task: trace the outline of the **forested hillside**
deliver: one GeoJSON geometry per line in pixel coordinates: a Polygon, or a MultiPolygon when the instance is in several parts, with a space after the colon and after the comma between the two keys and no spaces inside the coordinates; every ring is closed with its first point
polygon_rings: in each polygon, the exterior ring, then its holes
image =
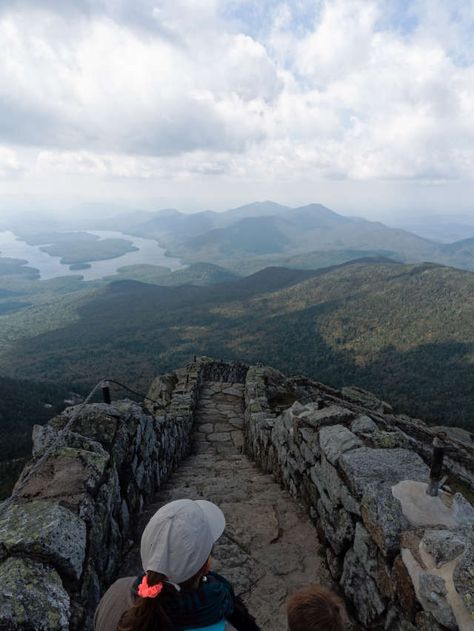
{"type": "Polygon", "coordinates": [[[16,478],[19,471],[24,463],[24,459],[30,456],[31,450],[31,435],[33,424],[43,423],[61,411],[66,405],[65,401],[71,394],[67,387],[49,383],[37,383],[30,381],[0,377],[0,499],[4,494],[6,489],[10,488],[12,480],[16,478]]]}
{"type": "MultiPolygon", "coordinates": [[[[373,263],[363,261],[324,270],[306,271],[271,268],[240,280],[206,287],[161,287],[130,281],[113,283],[79,304],[73,319],[46,333],[16,340],[15,361],[11,362],[11,349],[0,357],[2,369],[36,378],[89,384],[106,374],[145,388],[154,375],[180,365],[195,353],[267,363],[290,373],[303,373],[334,386],[355,384],[371,390],[393,403],[399,410],[439,423],[473,427],[474,411],[474,274],[432,264],[410,265],[383,262],[373,263]]],[[[32,314],[40,319],[41,309],[32,314]]]]}

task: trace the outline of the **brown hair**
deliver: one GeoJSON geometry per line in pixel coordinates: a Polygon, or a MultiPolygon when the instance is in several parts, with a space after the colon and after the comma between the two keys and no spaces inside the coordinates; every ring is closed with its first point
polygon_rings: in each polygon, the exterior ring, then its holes
{"type": "MultiPolygon", "coordinates": [[[[117,631],[174,631],[175,627],[166,613],[162,605],[161,596],[167,594],[178,593],[173,584],[169,583],[164,575],[151,571],[146,571],[147,581],[150,587],[162,582],[163,588],[159,596],[155,598],[145,598],[137,597],[134,605],[127,610],[122,616],[117,627],[117,631]]],[[[180,585],[181,590],[188,590],[195,589],[198,585],[201,577],[208,567],[208,560],[203,567],[192,577],[180,585]]]]}
{"type": "Polygon", "coordinates": [[[341,631],[345,629],[344,614],[344,605],[342,599],[334,593],[319,585],[313,585],[296,592],[289,600],[287,606],[288,621],[289,631],[341,631]]]}

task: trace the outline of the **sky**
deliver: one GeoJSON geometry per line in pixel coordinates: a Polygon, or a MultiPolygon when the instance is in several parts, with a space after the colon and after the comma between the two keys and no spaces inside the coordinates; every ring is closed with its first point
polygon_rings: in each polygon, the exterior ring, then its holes
{"type": "Polygon", "coordinates": [[[474,215],[474,0],[65,0],[0,0],[0,212],[51,208],[68,214],[94,202],[125,209],[174,207],[189,211],[228,208],[256,200],[269,199],[293,206],[317,201],[341,212],[376,218],[418,217],[428,213],[474,215]]]}

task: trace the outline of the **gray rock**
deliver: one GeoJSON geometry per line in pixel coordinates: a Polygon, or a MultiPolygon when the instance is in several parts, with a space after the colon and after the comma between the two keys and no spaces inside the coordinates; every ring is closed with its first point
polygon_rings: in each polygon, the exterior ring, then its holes
{"type": "Polygon", "coordinates": [[[411,443],[407,436],[398,431],[387,431],[377,430],[370,435],[370,440],[373,447],[382,449],[405,448],[411,448],[411,443]]]}
{"type": "Polygon", "coordinates": [[[72,509],[76,510],[88,493],[94,494],[101,482],[102,478],[111,458],[108,453],[104,451],[100,453],[65,446],[60,447],[45,460],[37,472],[27,482],[21,491],[21,496],[25,498],[50,500],[64,504],[72,509]]]}
{"type": "Polygon", "coordinates": [[[348,489],[341,479],[335,467],[328,463],[326,459],[322,457],[320,462],[316,462],[310,473],[311,478],[321,496],[327,495],[332,505],[337,506],[342,505],[348,511],[355,514],[360,515],[359,505],[355,498],[350,494],[348,489]]]}
{"type": "Polygon", "coordinates": [[[0,630],[5,631],[17,631],[22,629],[33,631],[69,631],[70,599],[62,584],[60,577],[54,569],[42,563],[34,562],[28,559],[23,559],[12,557],[0,564],[0,630]]]}
{"type": "Polygon", "coordinates": [[[378,427],[376,423],[369,417],[365,415],[363,415],[356,418],[353,422],[351,426],[352,432],[359,434],[369,434],[375,431],[377,431],[378,427]]]}
{"type": "Polygon", "coordinates": [[[65,433],[60,437],[58,431],[48,424],[46,425],[33,425],[32,440],[33,443],[32,450],[33,457],[40,455],[54,443],[55,451],[60,447],[69,447],[98,453],[106,456],[107,453],[103,446],[97,441],[82,435],[75,432],[69,431],[65,433]]]}
{"type": "Polygon", "coordinates": [[[460,595],[464,603],[472,618],[474,619],[474,532],[471,530],[464,553],[456,565],[453,578],[456,590],[460,595]]]}
{"type": "Polygon", "coordinates": [[[458,557],[464,550],[466,546],[466,539],[459,534],[450,530],[426,530],[423,537],[422,541],[428,551],[433,557],[438,567],[458,557]]]}
{"type": "Polygon", "coordinates": [[[295,410],[295,405],[291,408],[293,416],[296,416],[298,420],[298,426],[307,426],[312,428],[318,430],[322,427],[329,425],[342,424],[349,421],[354,417],[354,413],[347,409],[339,406],[333,405],[319,410],[318,404],[313,403],[305,406],[303,411],[300,407],[295,410]]]}
{"type": "Polygon", "coordinates": [[[427,611],[420,611],[416,616],[416,628],[422,631],[445,631],[445,628],[440,625],[435,619],[432,614],[427,611]]]}
{"type": "Polygon", "coordinates": [[[385,607],[375,582],[368,574],[353,550],[349,550],[346,555],[344,560],[342,576],[340,582],[346,597],[352,602],[356,616],[364,625],[368,625],[377,619],[384,612],[385,607]]]}
{"type": "Polygon", "coordinates": [[[342,557],[334,553],[330,547],[326,547],[326,562],[329,570],[334,580],[339,581],[341,577],[342,571],[342,557]]]}
{"type": "Polygon", "coordinates": [[[339,465],[344,473],[350,488],[361,498],[368,484],[375,482],[382,482],[387,485],[393,485],[403,480],[412,480],[426,482],[429,477],[429,470],[419,455],[414,452],[404,449],[372,449],[365,447],[345,452],[339,459],[339,465]]]}
{"type": "Polygon", "coordinates": [[[454,631],[458,629],[457,623],[451,607],[446,599],[447,593],[445,582],[442,577],[422,572],[419,578],[419,596],[422,601],[425,610],[429,611],[440,624],[454,631]]]}
{"type": "MultiPolygon", "coordinates": [[[[118,402],[113,405],[108,405],[103,403],[89,404],[84,407],[78,417],[76,417],[70,430],[93,439],[105,446],[111,446],[117,430],[119,417],[132,407],[139,407],[131,402],[122,403],[121,410],[118,402]]],[[[60,415],[52,419],[49,423],[54,429],[62,429],[76,412],[76,407],[68,408],[60,415]]]]}
{"type": "Polygon", "coordinates": [[[149,410],[153,413],[161,408],[165,408],[171,401],[174,389],[177,383],[177,376],[173,373],[171,374],[167,374],[157,377],[152,383],[147,395],[151,400],[146,399],[146,404],[149,410]]]}
{"type": "Polygon", "coordinates": [[[301,444],[300,449],[301,455],[306,465],[310,466],[315,464],[317,460],[319,453],[319,447],[317,451],[312,447],[311,447],[305,442],[301,444]]]}
{"type": "Polygon", "coordinates": [[[433,426],[432,429],[435,433],[442,432],[446,433],[449,438],[465,443],[472,446],[474,439],[474,433],[462,428],[450,426],[433,426]]]}
{"type": "Polygon", "coordinates": [[[321,498],[317,504],[317,508],[319,516],[321,529],[334,552],[338,555],[342,553],[354,536],[354,526],[351,518],[348,512],[343,509],[327,509],[321,498]]]}
{"type": "Polygon", "coordinates": [[[69,577],[78,580],[81,576],[86,547],[86,527],[82,519],[67,509],[58,505],[42,501],[35,501],[18,505],[12,504],[0,518],[0,556],[18,555],[22,554],[41,558],[69,577]]]}
{"type": "Polygon", "coordinates": [[[327,427],[322,427],[319,433],[319,440],[321,449],[330,463],[334,465],[342,454],[350,450],[358,448],[363,446],[362,441],[354,434],[343,425],[335,425],[327,427]]]}
{"type": "Polygon", "coordinates": [[[454,517],[459,524],[465,526],[474,526],[474,508],[464,497],[461,493],[457,493],[454,495],[452,509],[454,517]]]}
{"type": "Polygon", "coordinates": [[[217,432],[209,434],[208,435],[208,440],[212,442],[222,442],[231,440],[231,436],[230,432],[217,432]]]}
{"type": "Polygon", "coordinates": [[[384,626],[384,631],[417,631],[417,627],[416,627],[408,621],[403,619],[403,615],[401,611],[400,611],[393,606],[387,613],[384,626]]]}
{"type": "Polygon", "coordinates": [[[394,498],[390,488],[382,484],[373,483],[368,485],[365,490],[361,503],[360,509],[364,524],[366,528],[379,548],[385,556],[397,553],[400,548],[400,534],[410,526],[408,521],[402,512],[400,502],[394,498]]]}
{"type": "Polygon", "coordinates": [[[353,547],[354,552],[367,573],[369,575],[376,580],[377,566],[377,547],[368,532],[360,522],[357,522],[355,532],[353,547]]]}
{"type": "Polygon", "coordinates": [[[372,393],[355,386],[342,387],[342,394],[351,400],[369,409],[385,413],[389,413],[393,411],[392,406],[386,402],[379,399],[372,393]]]}

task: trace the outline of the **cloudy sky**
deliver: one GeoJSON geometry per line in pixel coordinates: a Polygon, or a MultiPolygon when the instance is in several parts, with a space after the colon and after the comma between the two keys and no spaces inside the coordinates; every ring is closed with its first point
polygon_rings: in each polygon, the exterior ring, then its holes
{"type": "Polygon", "coordinates": [[[0,209],[20,207],[59,207],[67,209],[97,201],[137,208],[177,207],[188,210],[218,209],[266,198],[293,205],[317,201],[344,212],[373,216],[427,212],[474,213],[474,0],[106,0],[0,0],[0,209]]]}

